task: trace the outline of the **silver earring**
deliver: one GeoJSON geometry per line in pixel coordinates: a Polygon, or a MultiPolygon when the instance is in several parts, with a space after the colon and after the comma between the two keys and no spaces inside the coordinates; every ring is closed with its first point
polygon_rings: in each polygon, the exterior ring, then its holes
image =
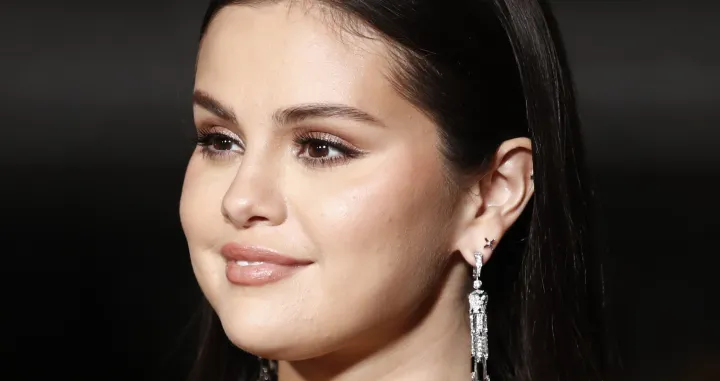
{"type": "MultiPolygon", "coordinates": [[[[490,249],[490,251],[493,251],[495,248],[495,239],[489,240],[486,237],[485,239],[486,244],[484,246],[485,249],[490,249]]],[[[478,269],[478,278],[480,274],[478,269]]],[[[482,256],[481,252],[480,255],[482,256]]],[[[482,264],[479,265],[482,266],[482,264]]]]}
{"type": "Polygon", "coordinates": [[[277,366],[276,362],[258,357],[260,365],[260,371],[258,381],[267,381],[276,380],[277,366]]]}
{"type": "MultiPolygon", "coordinates": [[[[488,295],[481,289],[482,285],[480,278],[483,263],[483,256],[482,252],[475,252],[474,254],[476,265],[473,271],[473,290],[469,295],[469,309],[471,341],[471,352],[472,366],[471,381],[490,381],[487,369],[487,360],[489,356],[488,343],[487,311],[488,295]],[[482,364],[482,376],[480,375],[478,367],[482,364]]],[[[485,238],[486,243],[484,249],[494,250],[495,246],[495,240],[489,240],[485,238]]]]}

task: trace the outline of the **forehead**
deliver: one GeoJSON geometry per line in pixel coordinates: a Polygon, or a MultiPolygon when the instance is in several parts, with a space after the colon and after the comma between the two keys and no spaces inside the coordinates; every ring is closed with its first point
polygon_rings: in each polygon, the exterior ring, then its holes
{"type": "Polygon", "coordinates": [[[327,11],[278,3],[270,5],[254,6],[233,5],[221,9],[211,23],[200,46],[196,77],[196,88],[209,92],[219,99],[231,102],[242,99],[245,104],[251,98],[254,107],[311,102],[341,102],[364,108],[370,112],[386,113],[393,110],[377,110],[380,104],[395,104],[402,101],[389,80],[390,70],[388,48],[382,40],[365,38],[343,32],[329,21],[327,11]]]}

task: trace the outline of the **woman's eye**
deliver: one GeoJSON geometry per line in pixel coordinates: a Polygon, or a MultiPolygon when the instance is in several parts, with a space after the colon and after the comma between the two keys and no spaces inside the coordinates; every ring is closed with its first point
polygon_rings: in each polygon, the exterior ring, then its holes
{"type": "Polygon", "coordinates": [[[213,158],[219,158],[228,155],[233,155],[236,153],[242,154],[244,148],[239,140],[222,133],[204,133],[200,132],[197,138],[197,145],[201,147],[201,152],[208,157],[213,158]]]}
{"type": "Polygon", "coordinates": [[[214,151],[226,151],[233,150],[239,148],[234,140],[226,136],[220,135],[215,135],[210,138],[210,145],[214,151]]]}
{"type": "Polygon", "coordinates": [[[326,142],[318,141],[311,141],[306,143],[304,148],[304,152],[308,158],[317,159],[330,158],[340,156],[344,154],[326,142]]]}
{"type": "Polygon", "coordinates": [[[346,163],[362,154],[362,152],[335,138],[325,136],[314,133],[306,133],[296,138],[296,144],[299,146],[298,157],[308,165],[314,167],[320,167],[337,165],[346,163]]]}

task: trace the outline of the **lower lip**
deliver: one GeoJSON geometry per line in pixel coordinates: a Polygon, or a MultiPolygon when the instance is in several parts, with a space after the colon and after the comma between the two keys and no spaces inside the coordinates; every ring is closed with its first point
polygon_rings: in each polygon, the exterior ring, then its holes
{"type": "Polygon", "coordinates": [[[306,267],[306,265],[298,266],[288,266],[269,263],[265,263],[256,265],[241,266],[233,261],[228,261],[226,269],[226,277],[232,284],[247,286],[259,286],[279,281],[288,278],[300,270],[306,267]]]}

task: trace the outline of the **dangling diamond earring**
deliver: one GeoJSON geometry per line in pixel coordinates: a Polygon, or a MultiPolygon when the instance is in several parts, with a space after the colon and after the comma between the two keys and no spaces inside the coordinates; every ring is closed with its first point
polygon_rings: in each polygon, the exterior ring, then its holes
{"type": "MultiPolygon", "coordinates": [[[[487,309],[488,295],[481,288],[482,284],[480,277],[483,264],[483,255],[481,251],[474,254],[476,265],[473,271],[473,290],[469,295],[469,305],[471,344],[471,352],[473,369],[471,375],[471,381],[490,381],[487,370],[487,360],[489,356],[488,345],[487,309]],[[482,379],[477,368],[482,364],[482,379]]],[[[495,240],[489,240],[485,238],[486,243],[484,249],[494,250],[495,240]]]]}

